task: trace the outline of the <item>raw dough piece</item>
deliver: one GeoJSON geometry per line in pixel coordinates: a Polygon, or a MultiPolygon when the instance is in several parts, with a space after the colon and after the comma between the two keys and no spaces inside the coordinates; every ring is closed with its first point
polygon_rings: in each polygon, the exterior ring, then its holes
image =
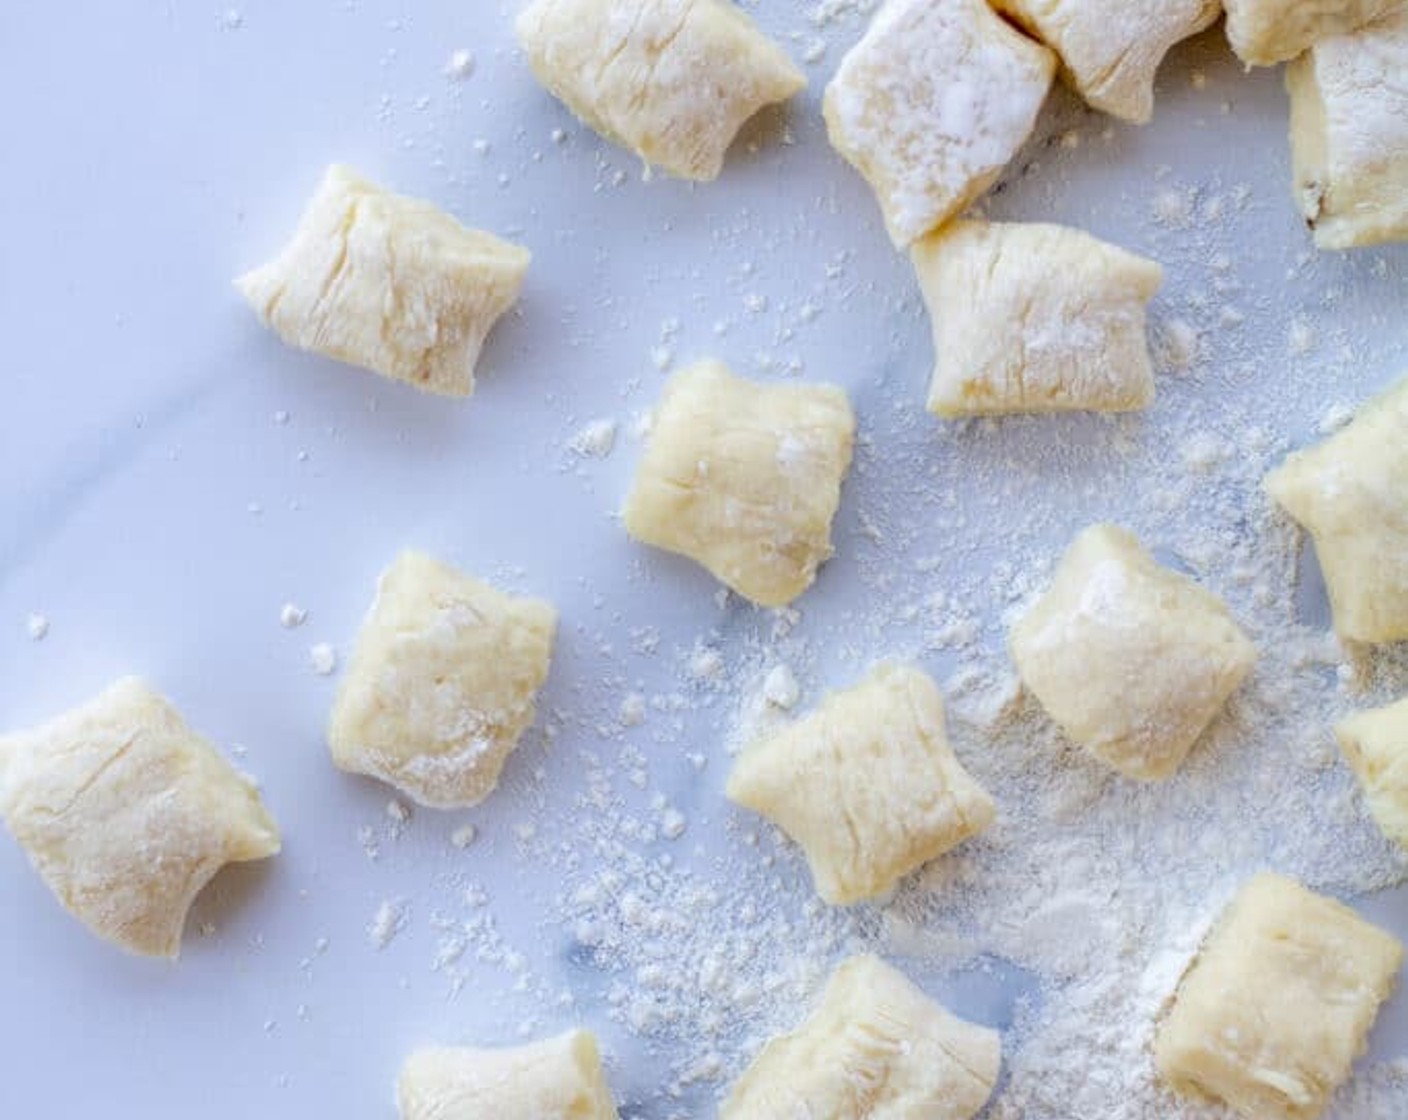
{"type": "Polygon", "coordinates": [[[771,1040],[720,1107],[719,1120],[971,1120],[984,1107],[995,1085],[1001,1064],[1001,1041],[997,1032],[958,1019],[893,968],[874,956],[862,955],[843,962],[830,979],[817,1012],[795,1032],[771,1040]]]}
{"type": "Polygon", "coordinates": [[[1335,630],[1345,639],[1376,644],[1408,639],[1408,482],[1408,377],[1364,406],[1352,424],[1321,444],[1291,456],[1265,479],[1265,489],[1313,536],[1333,610],[1335,630]]]}
{"type": "Polygon", "coordinates": [[[423,805],[438,808],[468,807],[483,801],[496,786],[505,761],[535,717],[535,696],[548,676],[556,625],[556,611],[541,600],[511,597],[423,554],[406,551],[382,574],[375,602],[364,625],[332,712],[329,737],[333,760],[342,769],[387,781],[423,805]]]}
{"type": "Polygon", "coordinates": [[[735,6],[723,0],[537,0],[517,19],[517,36],[539,81],[596,131],[677,177],[705,181],[718,177],[728,149],[741,126],[764,106],[788,99],[805,87],[805,79],[790,59],[735,6]]]}
{"type": "Polygon", "coordinates": [[[1183,978],[1173,1007],[1159,1030],[1155,1048],[1156,1068],[1180,1092],[1213,1096],[1252,1120],[1313,1120],[1322,1113],[1334,1089],[1346,1079],[1382,1003],[1391,992],[1404,954],[1398,941],[1337,902],[1315,894],[1283,876],[1262,873],[1244,886],[1183,978]]]}
{"type": "Polygon", "coordinates": [[[927,407],[942,417],[1073,410],[1128,411],[1148,407],[1156,392],[1147,341],[1145,308],[1163,282],[1161,266],[1073,229],[1047,224],[1014,224],[959,221],[915,243],[911,255],[931,317],[936,361],[927,407]]]}
{"type": "Polygon", "coordinates": [[[396,1088],[401,1120],[616,1120],[617,1112],[604,1078],[595,1037],[590,1032],[575,1030],[558,1037],[511,1049],[429,1048],[414,1053],[404,1062],[396,1088]]]}
{"type": "Polygon", "coordinates": [[[1030,134],[1055,72],[1056,56],[1010,27],[981,0],[890,0],[878,11],[864,37],[844,58],[824,97],[824,112],[832,145],[870,184],[876,194],[891,238],[900,249],[963,211],[991,186],[1030,134]]]}
{"type": "Polygon", "coordinates": [[[1021,678],[1056,723],[1075,741],[1129,778],[1157,781],[1171,776],[1253,667],[1257,651],[1217,598],[1186,577],[1161,567],[1130,533],[1111,525],[1096,525],[1080,534],[1059,566],[1051,588],[1011,631],[1010,646],[1021,678]]]}
{"type": "Polygon", "coordinates": [[[1143,124],[1152,119],[1155,74],[1171,47],[1211,26],[1222,12],[1221,0],[996,0],[994,6],[1059,54],[1065,79],[1090,105],[1125,120],[1143,124]]]}
{"type": "Polygon", "coordinates": [[[657,407],[647,446],[623,513],[626,528],[635,539],[694,559],[733,590],[759,604],[773,607],[787,604],[812,585],[818,566],[831,555],[830,526],[839,505],[841,484],[851,461],[855,420],[844,391],[833,386],[761,385],[736,376],[720,363],[706,360],[674,375],[657,407]]]}
{"type": "Polygon", "coordinates": [[[1408,849],[1408,697],[1387,707],[1359,713],[1340,722],[1335,729],[1336,737],[1347,760],[1360,781],[1371,814],[1385,836],[1408,849]]]}
{"type": "Polygon", "coordinates": [[[342,165],[329,167],[293,238],[278,257],[235,282],[261,319],[288,344],[362,367],[434,393],[467,397],[474,388],[474,368],[491,327],[516,301],[531,257],[528,251],[481,231],[469,229],[429,203],[388,193],[342,165]]]}
{"type": "Polygon", "coordinates": [[[996,812],[992,800],[963,767],[947,742],[942,696],[930,677],[915,668],[882,664],[852,689],[833,693],[811,715],[749,747],[736,762],[727,784],[727,797],[770,818],[804,848],[820,896],[829,903],[843,905],[884,895],[903,877],[987,827],[996,812]]]}
{"type": "Polygon", "coordinates": [[[1325,39],[1288,67],[1286,79],[1291,101],[1291,135],[1295,194],[1319,248],[1346,249],[1408,239],[1408,4],[1401,4],[1396,13],[1351,34],[1325,39]]]}
{"type": "Polygon", "coordinates": [[[1405,0],[1225,0],[1227,36],[1235,53],[1249,66],[1270,66],[1295,59],[1324,39],[1350,33],[1402,6],[1405,0]]]}
{"type": "Polygon", "coordinates": [[[124,678],[86,704],[42,726],[0,738],[0,812],[40,875],[68,910],[96,934],[138,955],[176,958],[188,910],[199,892],[225,863],[263,859],[280,851],[280,836],[253,783],[233,769],[210,744],[192,731],[168,701],[135,678],[124,678]]]}

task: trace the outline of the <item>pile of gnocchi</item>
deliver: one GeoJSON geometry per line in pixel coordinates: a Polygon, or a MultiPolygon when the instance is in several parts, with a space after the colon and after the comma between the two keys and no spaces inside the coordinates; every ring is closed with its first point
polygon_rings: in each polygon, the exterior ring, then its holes
{"type": "MultiPolygon", "coordinates": [[[[1408,239],[1408,2],[1376,0],[886,0],[825,91],[824,116],[833,147],[870,183],[894,247],[909,254],[932,326],[935,361],[927,405],[938,418],[1148,408],[1157,392],[1145,314],[1162,281],[1161,265],[1069,227],[965,218],[1026,142],[1057,73],[1093,107],[1131,123],[1152,119],[1155,72],[1170,47],[1225,18],[1231,49],[1250,67],[1287,63],[1295,199],[1320,248],[1343,249],[1408,239]]],[[[0,814],[54,895],[94,933],[137,955],[176,957],[191,902],[224,864],[275,856],[281,837],[257,790],[149,684],[131,677],[46,725],[0,737],[0,814]]],[[[1252,1120],[1311,1120],[1348,1076],[1402,964],[1403,946],[1350,909],[1281,876],[1262,873],[1243,885],[1186,971],[1156,1033],[1155,1066],[1174,1090],[1222,1101],[1252,1120]]],[[[425,554],[405,551],[385,569],[328,719],[327,741],[336,767],[383,781],[430,809],[470,808],[489,797],[526,730],[551,664],[558,618],[552,603],[511,594],[425,554]]],[[[833,552],[832,527],[853,455],[857,417],[838,386],[755,383],[708,359],[673,374],[660,397],[621,520],[635,541],[688,558],[759,607],[785,607],[806,593],[833,552]]],[[[1009,630],[1010,657],[1025,688],[1066,737],[1127,780],[1158,783],[1176,773],[1253,669],[1258,650],[1224,603],[1192,579],[1165,567],[1125,528],[1101,523],[1076,534],[1045,592],[1009,630]]],[[[438,395],[469,397],[484,340],[517,299],[531,262],[528,250],[333,165],[284,250],[236,284],[260,319],[287,342],[438,395]]],[[[726,782],[729,800],[772,821],[804,852],[818,896],[833,907],[873,900],[989,826],[998,805],[949,744],[940,688],[918,667],[891,660],[743,750],[726,782]]],[[[521,49],[539,81],[593,129],[670,175],[705,183],[719,176],[738,130],[763,107],[792,98],[806,82],[788,56],[727,0],[532,0],[516,22],[521,49]]],[[[998,1032],[958,1019],[879,957],[863,954],[838,965],[810,1019],[766,1046],[720,1106],[722,1120],[973,1118],[998,1086],[1003,1050],[998,1032]]],[[[1313,537],[1341,640],[1366,646],[1408,641],[1408,377],[1321,444],[1293,454],[1264,480],[1267,494],[1313,537]]],[[[407,1058],[396,1090],[404,1120],[603,1120],[617,1115],[593,1034],[582,1030],[508,1049],[425,1049],[407,1058]]],[[[1334,731],[1382,832],[1408,849],[1408,699],[1344,720],[1334,731]]]]}

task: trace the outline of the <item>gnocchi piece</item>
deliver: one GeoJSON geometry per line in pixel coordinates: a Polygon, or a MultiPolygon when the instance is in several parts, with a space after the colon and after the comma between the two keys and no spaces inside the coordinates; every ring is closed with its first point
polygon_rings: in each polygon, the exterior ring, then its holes
{"type": "Polygon", "coordinates": [[[931,679],[916,668],[889,664],[877,667],[855,687],[831,694],[811,715],[752,745],[737,761],[727,782],[728,798],[768,817],[804,848],[819,895],[830,904],[844,905],[884,895],[908,874],[989,826],[995,814],[994,802],[964,768],[947,742],[942,695],[931,679]]]}
{"type": "Polygon", "coordinates": [[[511,1049],[429,1048],[413,1053],[404,1063],[398,1080],[397,1093],[401,1120],[616,1120],[618,1114],[604,1077],[595,1036],[586,1031],[573,1030],[558,1037],[511,1049]]]}
{"type": "Polygon", "coordinates": [[[735,592],[761,605],[773,607],[789,604],[813,583],[818,567],[831,555],[830,526],[839,505],[841,485],[851,460],[856,421],[844,391],[834,386],[762,385],[736,376],[720,363],[706,360],[679,372],[671,379],[656,410],[647,446],[623,513],[625,527],[634,539],[694,559],[735,592]]]}
{"type": "Polygon", "coordinates": [[[331,715],[329,739],[333,760],[340,769],[384,780],[423,805],[435,808],[469,807],[482,802],[495,788],[506,760],[535,718],[535,696],[547,678],[555,636],[556,611],[541,600],[513,597],[418,552],[404,552],[381,576],[375,601],[363,626],[331,715]]]}
{"type": "Polygon", "coordinates": [[[1321,1115],[1334,1089],[1348,1077],[1379,1009],[1392,990],[1404,954],[1400,942],[1344,906],[1279,875],[1260,874],[1244,886],[1181,981],[1173,1006],[1158,1031],[1154,1055],[1158,1071],[1178,1092],[1216,1097],[1250,1120],[1312,1120],[1321,1115]]]}
{"type": "Polygon", "coordinates": [[[280,851],[280,836],[253,783],[230,766],[210,744],[191,730],[171,703],[136,678],[123,678],[91,701],[39,727],[0,738],[0,813],[41,877],[65,907],[92,932],[134,954],[175,959],[179,954],[182,931],[193,899],[226,863],[264,859],[280,851]]]}
{"type": "Polygon", "coordinates": [[[529,251],[481,231],[469,229],[429,203],[388,193],[344,166],[333,165],[327,171],[294,236],[277,258],[238,279],[235,284],[261,319],[288,344],[367,369],[435,394],[466,397],[473,391],[475,367],[485,339],[496,321],[516,302],[530,261],[529,251]]]}
{"type": "Polygon", "coordinates": [[[536,0],[517,19],[517,35],[538,80],[591,128],[676,177],[702,181],[715,180],[722,168],[727,151],[742,125],[766,105],[788,100],[806,86],[805,78],[787,56],[738,9],[724,0],[536,0]]]}
{"type": "Polygon", "coordinates": [[[1408,380],[1407,376],[1381,396],[1368,403],[1350,425],[1318,446],[1293,454],[1264,480],[1267,492],[1313,536],[1332,606],[1335,629],[1345,639],[1369,643],[1384,643],[1408,639],[1408,491],[1403,484],[1408,475],[1408,380]]]}
{"type": "Polygon", "coordinates": [[[1223,11],[1220,0],[996,0],[995,7],[1058,53],[1067,82],[1092,106],[1126,121],[1142,124],[1152,119],[1155,74],[1171,47],[1211,26],[1223,11]]]}
{"type": "Polygon", "coordinates": [[[991,186],[1028,137],[1054,77],[1056,56],[1009,26],[982,0],[887,0],[858,44],[845,57],[824,96],[824,113],[832,146],[866,178],[877,196],[891,240],[900,249],[962,212],[991,186]]]}
{"type": "Polygon", "coordinates": [[[1342,751],[1361,784],[1370,813],[1384,835],[1404,848],[1408,848],[1408,697],[1387,707],[1359,713],[1340,722],[1334,730],[1342,751]]]}
{"type": "Polygon", "coordinates": [[[1161,567],[1130,533],[1113,525],[1098,525],[1081,532],[1059,566],[1051,588],[1013,628],[1009,642],[1020,677],[1055,722],[1072,739],[1128,778],[1149,781],[1170,777],[1252,669],[1257,651],[1217,598],[1186,577],[1161,567]]]}
{"type": "Polygon", "coordinates": [[[1228,39],[1236,55],[1249,66],[1270,66],[1295,59],[1324,39],[1351,33],[1402,6],[1403,0],[1223,0],[1227,16],[1226,29],[1228,39]]]}
{"type": "Polygon", "coordinates": [[[918,241],[910,252],[931,317],[936,361],[927,405],[932,412],[948,418],[1018,412],[1138,410],[1152,404],[1155,388],[1146,332],[1146,306],[1163,282],[1161,266],[1073,229],[1052,225],[958,221],[918,241]]]}
{"type": "Polygon", "coordinates": [[[795,1120],[802,1117],[830,1120],[969,1120],[983,1108],[995,1086],[1002,1058],[999,1033],[956,1018],[892,967],[872,955],[861,955],[846,960],[834,971],[815,1014],[795,1032],[771,1040],[721,1105],[719,1120],[795,1120]]]}
{"type": "Polygon", "coordinates": [[[1315,243],[1322,249],[1346,249],[1408,239],[1408,4],[1399,4],[1394,14],[1350,34],[1322,40],[1287,68],[1294,183],[1300,209],[1314,232],[1315,243]]]}

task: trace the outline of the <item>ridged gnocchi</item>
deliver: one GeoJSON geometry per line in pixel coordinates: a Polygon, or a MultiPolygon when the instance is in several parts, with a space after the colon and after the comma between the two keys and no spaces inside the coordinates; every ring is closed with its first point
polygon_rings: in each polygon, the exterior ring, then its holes
{"type": "Polygon", "coordinates": [[[672,376],[656,409],[645,450],[623,512],[624,525],[632,538],[695,560],[731,589],[762,606],[783,606],[798,597],[814,582],[818,568],[832,553],[830,532],[853,451],[855,420],[845,392],[834,386],[761,384],[738,377],[717,361],[703,361],[672,376]]]}
{"type": "Polygon", "coordinates": [[[574,1030],[553,1038],[513,1048],[434,1047],[416,1051],[404,1063],[397,1082],[397,1098],[401,1120],[617,1120],[618,1114],[603,1072],[596,1039],[589,1031],[574,1030]]]}
{"type": "Polygon", "coordinates": [[[853,688],[831,694],[812,714],[748,747],[735,763],[726,790],[731,800],[767,816],[803,847],[820,897],[831,904],[847,904],[884,895],[908,874],[986,828],[995,815],[994,802],[964,768],[948,743],[942,697],[933,680],[917,668],[887,663],[876,668],[853,688]]]}
{"type": "Polygon", "coordinates": [[[1333,1091],[1347,1078],[1384,1000],[1391,994],[1403,956],[1403,946],[1393,937],[1340,904],[1280,875],[1260,874],[1246,884],[1225,912],[1181,982],[1173,1006],[1158,1029],[1154,1057],[1160,1075],[1180,1092],[1216,1098],[1251,1120],[1314,1120],[1323,1112],[1333,1091]]]}
{"type": "Polygon", "coordinates": [[[548,676],[558,615],[546,601],[511,596],[419,552],[401,554],[383,575],[333,707],[328,734],[333,760],[340,769],[385,780],[423,805],[438,808],[469,807],[483,801],[496,786],[506,760],[535,718],[535,697],[548,676]]]}
{"type": "Polygon", "coordinates": [[[772,1040],[731,1091],[719,1110],[720,1120],[798,1120],[803,1117],[836,1120],[969,1120],[984,1107],[994,1089],[1001,1066],[1001,1039],[995,1031],[958,1019],[889,965],[873,955],[861,955],[845,961],[834,971],[815,1014],[794,1032],[772,1040]]]}
{"type": "Polygon", "coordinates": [[[1022,681],[1066,735],[1122,774],[1138,780],[1162,780],[1172,775],[1254,666],[1257,651],[1219,599],[1185,576],[1159,566],[1133,535],[1114,525],[1097,525],[1080,533],[1061,562],[1049,589],[1012,629],[1009,643],[1022,681]]]}
{"type": "Polygon", "coordinates": [[[95,934],[135,954],[172,958],[179,954],[183,927],[193,899],[226,863],[261,860],[280,851],[280,834],[252,782],[227,763],[208,742],[191,730],[171,703],[137,678],[124,678],[87,703],[37,728],[0,737],[0,812],[42,878],[66,908],[95,934]]]}
{"type": "Polygon", "coordinates": [[[765,106],[786,100],[805,88],[805,79],[784,52],[764,35],[744,13],[726,0],[536,0],[517,18],[517,36],[539,81],[596,131],[678,178],[707,181],[719,176],[727,150],[743,124],[765,106]]]}
{"type": "Polygon", "coordinates": [[[390,193],[341,165],[330,167],[302,217],[294,237],[275,259],[239,278],[235,284],[262,321],[290,345],[379,373],[434,394],[470,396],[479,354],[492,327],[517,301],[531,258],[527,250],[481,231],[467,228],[430,203],[390,193]]]}
{"type": "Polygon", "coordinates": [[[832,146],[863,175],[874,191],[892,241],[900,249],[960,214],[992,185],[1029,136],[1054,77],[1056,56],[1008,25],[982,0],[891,0],[880,8],[862,39],[846,55],[824,96],[824,113],[832,146]]]}
{"type": "Polygon", "coordinates": [[[931,320],[935,361],[928,402],[929,411],[946,418],[1008,413],[1080,410],[1118,412],[1142,409],[1153,403],[1155,386],[1146,330],[1146,306],[1163,282],[1161,266],[1074,229],[1049,224],[958,221],[918,241],[910,251],[931,320]]]}

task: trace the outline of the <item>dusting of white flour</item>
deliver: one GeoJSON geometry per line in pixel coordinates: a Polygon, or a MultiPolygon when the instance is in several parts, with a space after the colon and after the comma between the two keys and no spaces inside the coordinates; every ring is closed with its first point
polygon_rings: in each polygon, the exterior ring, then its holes
{"type": "MultiPolygon", "coordinates": [[[[624,586],[581,579],[567,587],[557,680],[495,796],[464,820],[394,811],[357,833],[372,876],[414,853],[434,869],[413,902],[382,902],[366,932],[390,960],[420,962],[501,1044],[579,1021],[600,1029],[625,1114],[659,1120],[705,1116],[767,1039],[803,1018],[836,962],[853,951],[879,951],[952,1006],[1003,1030],[1003,1080],[984,1120],[1200,1120],[1226,1114],[1168,1094],[1155,1079],[1149,1048],[1159,1016],[1216,914],[1251,873],[1273,868],[1344,899],[1401,882],[1405,863],[1373,827],[1327,729],[1341,713],[1400,695],[1408,684],[1408,652],[1354,653],[1334,641],[1301,535],[1263,496],[1260,480],[1286,453],[1346,424],[1371,370],[1398,361],[1335,326],[1349,268],[1289,245],[1276,263],[1295,304],[1243,262],[1254,217],[1286,201],[1243,183],[1160,166],[1122,207],[1137,218],[1140,250],[1169,270],[1149,323],[1160,397],[1148,415],[1028,417],[940,425],[922,408],[928,326],[907,272],[877,283],[840,240],[805,277],[767,272],[854,201],[835,192],[807,199],[794,230],[765,229],[743,216],[716,232],[717,261],[693,262],[675,280],[728,271],[722,299],[685,296],[657,332],[604,294],[565,329],[634,330],[640,378],[581,409],[562,406],[550,452],[586,461],[639,450],[617,444],[616,412],[630,442],[645,436],[659,373],[711,353],[768,376],[824,376],[835,323],[868,336],[856,396],[862,427],[835,534],[836,556],[795,609],[764,612],[722,592],[711,605],[703,577],[617,539],[602,544],[629,556],[624,586]],[[1123,780],[1064,740],[1016,680],[1005,644],[1009,626],[1048,584],[1056,561],[1082,527],[1112,519],[1222,598],[1261,650],[1255,672],[1172,780],[1148,786],[1123,780]],[[881,659],[914,660],[942,682],[954,750],[999,805],[995,825],[906,881],[888,900],[847,910],[820,903],[799,850],[762,819],[727,804],[721,791],[735,752],[807,711],[881,659]],[[684,598],[704,610],[684,633],[673,619],[684,598]]],[[[1109,200],[1074,175],[1134,143],[1129,132],[1071,106],[1048,119],[1008,173],[1026,195],[999,188],[984,206],[994,219],[1047,216],[1099,229],[1109,200]]],[[[820,0],[794,16],[796,53],[811,61],[840,57],[876,6],[871,0],[820,0]]],[[[1408,1064],[1363,1067],[1336,1100],[1331,1120],[1398,1120],[1408,1114],[1408,1064]]],[[[1210,56],[1166,95],[1203,98],[1211,123],[1236,116],[1225,91],[1233,63],[1210,56]]],[[[515,147],[498,137],[471,145],[491,185],[515,147]]],[[[610,151],[593,156],[599,192],[635,188],[610,151]]],[[[584,146],[538,135],[549,162],[584,146]]],[[[622,463],[572,463],[601,476],[622,463]]],[[[1402,257],[1382,267],[1401,284],[1402,257]]]]}

